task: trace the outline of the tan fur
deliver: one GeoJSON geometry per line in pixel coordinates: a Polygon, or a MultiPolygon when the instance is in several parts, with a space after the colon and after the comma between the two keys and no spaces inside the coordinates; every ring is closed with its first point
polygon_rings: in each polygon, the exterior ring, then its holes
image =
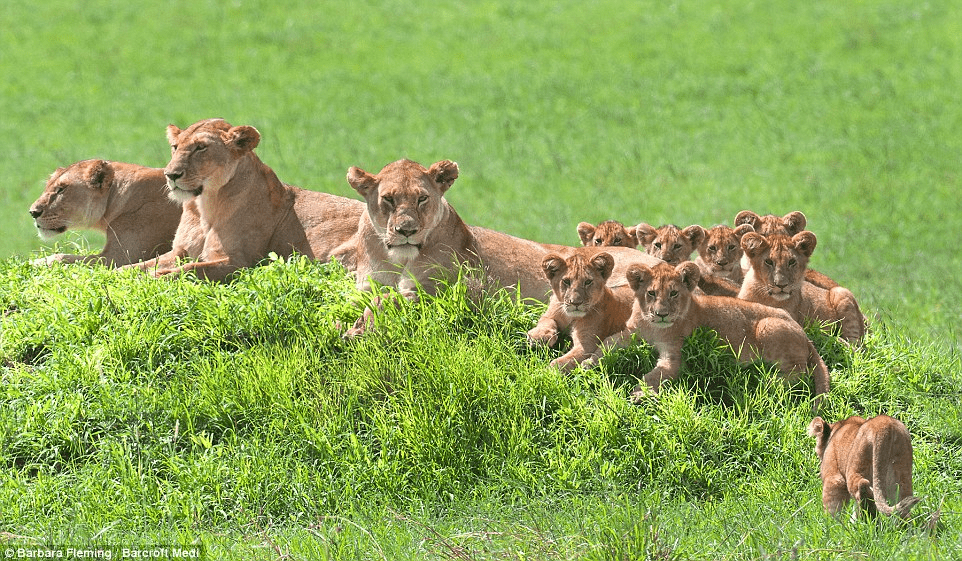
{"type": "MultiPolygon", "coordinates": [[[[758,233],[764,236],[775,234],[793,236],[803,231],[807,224],[807,217],[800,211],[793,211],[781,217],[772,214],[761,216],[749,210],[743,210],[737,214],[734,223],[736,227],[743,225],[750,225],[758,233]]],[[[839,286],[837,282],[820,272],[810,268],[805,271],[805,280],[822,288],[829,289],[839,286]]],[[[746,273],[749,266],[747,257],[742,257],[742,271],[746,273]]]]}
{"type": "Polygon", "coordinates": [[[221,118],[197,122],[183,131],[172,124],[166,129],[173,156],[165,169],[170,198],[183,202],[183,213],[170,251],[156,258],[133,266],[153,272],[155,276],[173,275],[192,270],[202,279],[223,280],[238,269],[253,266],[273,252],[284,258],[296,253],[323,261],[335,257],[350,269],[355,265],[350,241],[364,208],[360,201],[285,185],[253,152],[260,140],[260,133],[251,126],[232,126],[221,118]],[[185,258],[194,261],[181,264],[185,258]]]}
{"type": "Polygon", "coordinates": [[[552,361],[551,365],[566,370],[571,370],[594,353],[604,339],[625,329],[627,320],[631,312],[633,293],[626,284],[612,289],[606,284],[611,276],[615,262],[611,254],[588,247],[576,250],[566,258],[554,253],[547,255],[542,262],[542,268],[551,285],[552,292],[550,309],[559,309],[561,314],[545,313],[527,334],[529,343],[554,346],[560,333],[570,329],[573,345],[568,353],[552,361]]]}
{"type": "MultiPolygon", "coordinates": [[[[547,301],[550,287],[541,270],[541,261],[550,251],[566,256],[576,248],[539,243],[480,227],[466,225],[443,196],[460,174],[457,164],[446,159],[426,168],[411,160],[400,160],[387,165],[376,175],[353,166],[347,173],[348,182],[366,201],[366,210],[360,218],[356,239],[357,268],[356,273],[358,289],[371,290],[372,282],[397,289],[406,298],[415,299],[418,284],[429,294],[435,292],[438,279],[454,280],[461,263],[481,267],[489,287],[517,287],[522,297],[547,301]]],[[[623,272],[629,263],[650,259],[641,252],[627,248],[610,248],[616,263],[615,270],[623,272]]],[[[344,336],[351,337],[359,335],[372,324],[373,312],[368,310],[344,336]]]]}
{"type": "Polygon", "coordinates": [[[849,342],[859,342],[865,334],[865,321],[854,296],[848,289],[837,287],[828,290],[805,281],[805,273],[808,261],[816,245],[816,236],[807,230],[790,237],[779,234],[765,236],[755,233],[746,233],[741,240],[742,247],[751,264],[738,296],[742,299],[784,309],[802,325],[809,320],[840,323],[842,337],[849,342]]]}
{"type": "Polygon", "coordinates": [[[30,206],[30,212],[41,239],[50,239],[70,229],[92,229],[104,233],[106,240],[102,251],[95,255],[54,254],[37,260],[35,264],[68,263],[98,263],[113,267],[135,263],[169,251],[181,214],[181,206],[168,200],[163,170],[125,163],[94,159],[76,162],[64,168],[59,168],[48,178],[43,194],[30,206]]]}
{"type": "Polygon", "coordinates": [[[577,231],[583,246],[625,247],[636,248],[639,244],[636,235],[636,227],[626,228],[622,223],[614,220],[607,220],[595,226],[585,221],[578,224],[577,231]]]}
{"type": "Polygon", "coordinates": [[[717,225],[709,229],[704,229],[696,248],[698,256],[694,262],[699,266],[702,276],[709,275],[728,279],[739,285],[745,276],[740,264],[743,253],[740,243],[741,238],[747,233],[753,231],[752,225],[743,224],[734,229],[725,225],[717,225]]]}
{"type": "Polygon", "coordinates": [[[704,229],[696,225],[680,229],[674,225],[663,225],[657,229],[646,223],[636,225],[635,231],[640,245],[644,246],[647,253],[670,264],[675,265],[688,260],[701,240],[704,229]]]}
{"type": "Polygon", "coordinates": [[[699,325],[711,328],[730,344],[740,361],[749,362],[760,359],[776,364],[786,381],[792,382],[809,373],[813,374],[816,396],[829,392],[830,380],[827,368],[801,327],[783,310],[726,297],[701,295],[695,291],[700,273],[693,261],[674,266],[663,263],[653,266],[633,265],[628,269],[627,277],[634,294],[633,309],[624,331],[605,340],[604,348],[620,348],[630,343],[632,335],[638,335],[655,347],[659,355],[655,368],[644,377],[645,386],[638,386],[633,395],[643,395],[647,388],[657,392],[663,380],[676,379],[681,365],[681,350],[685,340],[699,325]]]}
{"type": "Polygon", "coordinates": [[[910,510],[920,499],[913,496],[912,479],[913,454],[910,435],[903,423],[885,414],[867,420],[854,416],[828,425],[821,417],[815,417],[808,426],[806,434],[816,438],[815,450],[821,465],[820,474],[823,483],[822,500],[824,509],[832,515],[837,515],[853,497],[856,504],[853,519],[860,508],[871,515],[880,512],[888,516],[894,514],[906,518],[910,510]]]}

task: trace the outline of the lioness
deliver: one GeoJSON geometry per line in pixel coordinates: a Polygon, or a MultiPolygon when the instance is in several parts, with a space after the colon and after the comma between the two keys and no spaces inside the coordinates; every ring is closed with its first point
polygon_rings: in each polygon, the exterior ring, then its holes
{"type": "MultiPolygon", "coordinates": [[[[750,362],[760,358],[776,364],[786,381],[793,382],[805,374],[812,373],[816,396],[829,392],[830,380],[828,369],[801,327],[783,310],[726,297],[700,295],[695,291],[700,273],[698,266],[690,261],[673,267],[665,262],[653,266],[633,265],[628,268],[627,278],[634,295],[633,309],[625,330],[606,339],[602,348],[611,349],[623,347],[630,343],[633,333],[638,335],[657,349],[659,356],[655,367],[643,379],[645,385],[636,387],[631,396],[640,397],[649,388],[657,393],[662,381],[676,378],[681,365],[681,350],[685,340],[699,325],[711,328],[730,344],[740,361],[750,362]]],[[[600,359],[600,350],[593,359],[600,359]]]]}
{"type": "Polygon", "coordinates": [[[699,226],[691,226],[681,229],[674,225],[666,225],[656,228],[646,223],[640,223],[634,229],[640,245],[644,246],[647,253],[662,260],[667,263],[674,265],[689,260],[704,233],[704,229],[699,226]]]}
{"type": "MultiPolygon", "coordinates": [[[[376,175],[355,167],[348,169],[347,181],[366,201],[366,210],[359,219],[355,241],[357,263],[356,274],[358,289],[368,291],[373,283],[396,288],[405,298],[416,299],[418,284],[429,294],[435,292],[438,279],[453,280],[460,264],[465,263],[482,269],[490,287],[517,287],[522,297],[547,301],[550,287],[541,270],[541,261],[550,251],[566,256],[576,248],[539,243],[480,227],[467,225],[443,196],[459,176],[457,163],[447,160],[440,161],[426,168],[416,162],[404,159],[388,164],[376,175]]],[[[609,253],[615,258],[615,270],[623,272],[631,262],[652,262],[651,258],[636,249],[610,248],[609,253]]],[[[369,308],[344,335],[348,337],[359,335],[371,324],[373,313],[369,308]]]]}
{"type": "MultiPolygon", "coordinates": [[[[807,224],[807,217],[801,211],[793,211],[781,217],[772,214],[761,216],[752,211],[744,210],[735,215],[734,226],[747,225],[753,226],[754,231],[764,236],[775,234],[793,236],[804,230],[807,224]]],[[[822,288],[829,289],[839,286],[837,282],[821,272],[808,268],[805,273],[805,280],[822,288]]],[[[741,261],[743,272],[747,272],[750,265],[745,255],[741,261]]]]}
{"type": "Polygon", "coordinates": [[[590,248],[579,248],[566,258],[554,253],[547,255],[542,262],[542,268],[551,285],[552,293],[549,310],[558,309],[560,313],[549,312],[542,315],[535,327],[528,331],[527,336],[530,344],[543,343],[553,347],[561,332],[570,329],[573,346],[567,354],[553,360],[550,364],[565,370],[571,370],[595,352],[604,339],[625,329],[627,320],[631,313],[633,293],[626,284],[613,288],[606,286],[614,267],[614,258],[608,253],[590,248]]]}
{"type": "Polygon", "coordinates": [[[788,311],[796,321],[803,325],[807,319],[821,322],[840,322],[841,337],[850,342],[859,342],[865,333],[865,321],[854,296],[848,289],[841,287],[825,289],[805,281],[806,265],[816,246],[816,236],[807,230],[791,236],[776,234],[765,236],[752,232],[745,234],[740,242],[751,264],[738,295],[740,299],[756,302],[788,311]]]}
{"type": "Polygon", "coordinates": [[[36,264],[67,263],[98,263],[113,267],[135,263],[169,251],[181,214],[181,206],[168,200],[163,169],[97,159],[79,161],[58,169],[49,177],[43,193],[30,207],[29,212],[42,239],[50,239],[70,229],[92,229],[105,233],[105,243],[101,253],[94,255],[55,254],[36,260],[36,264]]]}
{"type": "Polygon", "coordinates": [[[183,213],[170,251],[158,257],[132,266],[152,272],[156,276],[179,274],[191,270],[199,277],[211,280],[222,280],[240,268],[249,267],[273,253],[286,258],[295,252],[322,261],[335,257],[350,269],[354,260],[349,241],[365,208],[359,201],[290,186],[281,182],[271,168],[264,164],[253,151],[260,141],[260,133],[252,126],[232,126],[221,118],[199,121],[184,130],[170,124],[166,130],[173,157],[164,169],[170,198],[183,203],[183,213]],[[185,257],[196,261],[180,263],[185,257]]]}
{"type": "Polygon", "coordinates": [[[627,247],[636,248],[639,244],[636,236],[635,227],[627,228],[620,222],[613,220],[607,220],[595,226],[586,222],[580,222],[576,228],[583,246],[627,247]]]}
{"type": "Polygon", "coordinates": [[[910,510],[921,498],[913,496],[912,477],[913,452],[909,433],[903,423],[885,414],[866,420],[856,415],[829,425],[820,417],[815,417],[808,426],[806,434],[816,438],[815,450],[820,462],[820,476],[823,482],[822,499],[824,510],[836,516],[852,497],[857,502],[851,518],[855,519],[860,508],[873,516],[877,511],[889,516],[895,514],[906,519],[910,510]],[[893,507],[888,503],[898,501],[893,507]]]}

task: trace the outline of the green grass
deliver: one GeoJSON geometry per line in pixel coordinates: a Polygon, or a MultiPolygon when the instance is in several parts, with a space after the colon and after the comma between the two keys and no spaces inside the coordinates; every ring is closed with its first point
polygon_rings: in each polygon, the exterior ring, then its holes
{"type": "MultiPolygon", "coordinates": [[[[455,559],[771,559],[953,558],[961,547],[960,513],[960,258],[957,246],[962,63],[962,17],[952,2],[905,3],[691,2],[361,2],[315,5],[293,2],[7,2],[0,10],[0,146],[7,155],[0,164],[0,397],[0,531],[22,536],[9,543],[203,543],[210,558],[455,559]],[[217,116],[258,127],[264,137],[257,153],[288,183],[354,197],[343,176],[352,164],[373,171],[398,158],[459,161],[462,176],[447,196],[467,221],[541,241],[574,244],[579,220],[691,224],[730,223],[737,211],[805,212],[820,242],[811,264],[853,290],[874,326],[864,349],[851,353],[828,335],[809,329],[834,373],[825,417],[888,412],[904,420],[915,438],[917,493],[925,496],[912,523],[834,521],[822,515],[813,443],[802,433],[809,416],[805,389],[784,390],[764,368],[739,368],[706,332],[686,346],[688,369],[660,399],[630,407],[625,395],[653,358],[644,347],[615,355],[595,370],[564,376],[545,367],[554,353],[527,351],[522,336],[541,310],[503,295],[470,305],[455,286],[437,298],[386,313],[378,333],[350,345],[338,339],[334,322],[351,321],[361,305],[350,281],[334,267],[299,262],[261,267],[227,285],[149,280],[99,269],[29,267],[30,254],[51,249],[38,240],[26,211],[55,167],[92,156],[162,167],[169,155],[163,128],[217,116]],[[924,528],[932,513],[942,514],[937,532],[924,528]]],[[[71,236],[60,244],[96,251],[98,236],[71,236]]]]}

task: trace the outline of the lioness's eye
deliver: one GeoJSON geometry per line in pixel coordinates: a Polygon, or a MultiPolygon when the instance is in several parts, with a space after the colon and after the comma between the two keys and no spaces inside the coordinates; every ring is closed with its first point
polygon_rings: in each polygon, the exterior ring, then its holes
{"type": "Polygon", "coordinates": [[[423,204],[428,200],[428,196],[426,195],[421,195],[423,196],[419,197],[418,202],[419,205],[423,204]]]}
{"type": "Polygon", "coordinates": [[[207,145],[196,145],[194,149],[195,152],[201,152],[207,149],[207,145]]]}
{"type": "Polygon", "coordinates": [[[386,204],[393,207],[394,205],[394,201],[393,197],[384,196],[386,197],[382,197],[382,201],[386,204]]]}

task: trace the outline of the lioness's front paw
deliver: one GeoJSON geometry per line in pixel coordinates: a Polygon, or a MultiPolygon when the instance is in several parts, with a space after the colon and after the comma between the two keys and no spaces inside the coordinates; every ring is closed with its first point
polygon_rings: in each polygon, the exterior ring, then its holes
{"type": "Polygon", "coordinates": [[[654,397],[658,391],[644,383],[635,386],[629,395],[629,400],[634,404],[640,404],[645,400],[654,397]]]}
{"type": "Polygon", "coordinates": [[[50,266],[61,261],[61,254],[54,254],[42,258],[38,258],[31,261],[31,265],[36,266],[50,266]]]}

